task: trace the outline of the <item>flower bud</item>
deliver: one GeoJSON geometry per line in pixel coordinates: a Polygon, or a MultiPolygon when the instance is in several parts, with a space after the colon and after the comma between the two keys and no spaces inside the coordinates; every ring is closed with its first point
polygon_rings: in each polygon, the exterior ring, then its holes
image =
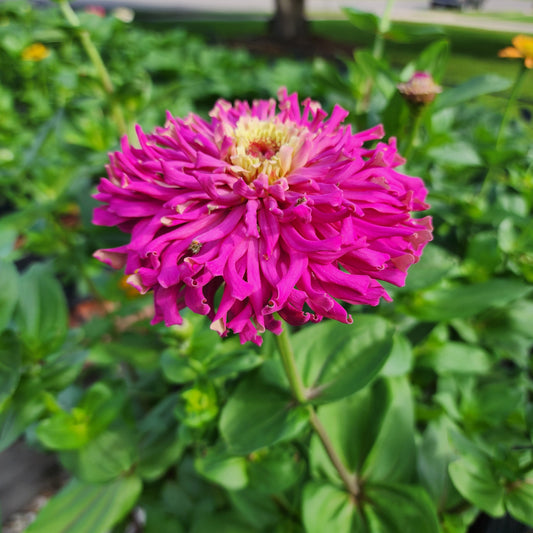
{"type": "Polygon", "coordinates": [[[402,95],[408,102],[419,105],[426,105],[430,103],[434,100],[436,95],[440,93],[442,89],[433,79],[430,73],[420,71],[416,71],[408,82],[398,84],[397,88],[402,95]]]}

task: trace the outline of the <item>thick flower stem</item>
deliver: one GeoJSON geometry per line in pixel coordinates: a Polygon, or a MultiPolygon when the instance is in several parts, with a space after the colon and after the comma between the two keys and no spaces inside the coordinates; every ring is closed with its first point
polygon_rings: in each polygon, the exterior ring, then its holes
{"type": "Polygon", "coordinates": [[[99,52],[91,38],[90,34],[87,30],[81,29],[81,24],[77,15],[71,6],[68,0],[57,0],[60,8],[69,25],[77,30],[80,41],[84,49],[97,72],[105,91],[111,98],[110,104],[114,120],[121,135],[127,133],[127,128],[121,107],[114,101],[113,97],[115,90],[111,78],[99,52]]]}
{"type": "MultiPolygon", "coordinates": [[[[307,405],[311,424],[315,432],[319,438],[331,462],[337,471],[346,488],[349,492],[355,501],[360,493],[356,476],[350,473],[344,465],[337,453],[330,438],[312,405],[307,405]]],[[[305,388],[302,380],[297,368],[292,347],[290,342],[287,325],[280,335],[275,337],[277,342],[286,376],[288,378],[291,390],[295,398],[299,404],[306,404],[307,400],[305,388]]]]}
{"type": "Polygon", "coordinates": [[[411,116],[410,121],[407,141],[405,146],[402,152],[402,156],[407,160],[408,160],[415,144],[422,121],[423,114],[423,107],[419,105],[417,106],[410,106],[410,114],[411,116]]]}

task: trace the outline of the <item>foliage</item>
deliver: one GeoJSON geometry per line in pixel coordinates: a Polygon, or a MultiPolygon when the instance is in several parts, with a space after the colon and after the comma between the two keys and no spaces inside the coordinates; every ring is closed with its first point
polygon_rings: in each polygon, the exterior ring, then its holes
{"type": "MultiPolygon", "coordinates": [[[[507,514],[533,527],[533,411],[531,397],[533,245],[533,129],[516,108],[499,136],[502,114],[479,104],[478,97],[510,88],[512,80],[489,73],[443,91],[429,107],[415,108],[402,99],[396,88],[417,70],[429,71],[438,82],[446,71],[450,47],[440,36],[425,47],[417,59],[396,71],[382,55],[358,49],[342,70],[321,59],[309,64],[286,59],[270,63],[242,51],[210,46],[179,29],[160,31],[129,25],[112,16],[79,13],[111,73],[116,92],[107,94],[79,44],[77,32],[64,23],[57,9],[33,10],[27,2],[11,1],[0,5],[0,164],[0,450],[23,435],[32,445],[54,452],[73,478],[42,512],[28,531],[124,531],[134,505],[145,510],[145,532],[272,531],[281,532],[465,532],[480,510],[497,517],[507,514]],[[406,288],[389,287],[394,301],[374,309],[354,309],[354,326],[328,322],[298,329],[293,336],[296,364],[310,398],[303,404],[294,399],[273,336],[266,336],[261,350],[229,338],[220,341],[201,318],[189,313],[182,327],[149,326],[150,296],[132,295],[120,276],[90,258],[94,249],[123,243],[121,232],[91,226],[92,190],[119,136],[110,101],[120,104],[130,128],[138,121],[146,130],[162,120],[167,107],[176,115],[206,111],[217,97],[244,99],[272,95],[280,84],[322,100],[327,108],[338,102],[350,110],[354,127],[365,128],[382,122],[388,135],[397,137],[409,172],[424,177],[429,189],[436,238],[410,272],[406,288]],[[360,491],[355,496],[346,490],[316,431],[316,415],[360,491]],[[40,60],[21,59],[24,50],[39,41],[50,53],[40,60]]],[[[352,11],[350,21],[359,27],[380,22],[352,11]]]]}

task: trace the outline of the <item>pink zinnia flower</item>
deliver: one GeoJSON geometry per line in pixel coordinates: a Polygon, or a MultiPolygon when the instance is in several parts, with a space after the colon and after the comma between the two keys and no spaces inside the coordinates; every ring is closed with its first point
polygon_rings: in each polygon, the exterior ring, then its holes
{"type": "Polygon", "coordinates": [[[340,303],[377,305],[381,298],[391,300],[378,280],[403,286],[408,267],[417,261],[431,234],[431,218],[412,218],[409,212],[427,209],[425,188],[421,179],[405,175],[393,169],[405,161],[397,153],[394,139],[367,149],[362,144],[384,137],[382,126],[353,134],[350,126],[341,124],[348,113],[336,105],[328,119],[318,103],[307,99],[300,105],[296,94],[279,91],[279,113],[274,100],[259,100],[252,103],[218,100],[207,121],[192,113],[183,120],[168,114],[166,126],[147,135],[137,126],[139,148],[134,147],[123,137],[122,151],[111,154],[107,170],[110,179],[102,178],[95,198],[105,204],[94,211],[94,224],[115,226],[132,235],[129,243],[117,248],[96,251],[95,257],[117,269],[124,267],[130,284],[142,292],[154,291],[155,315],[152,323],[181,324],[180,310],[186,307],[211,319],[211,328],[225,336],[229,330],[239,334],[241,342],[261,343],[260,334],[267,329],[279,335],[282,326],[275,313],[293,326],[327,317],[349,324],[353,320],[340,303]]]}

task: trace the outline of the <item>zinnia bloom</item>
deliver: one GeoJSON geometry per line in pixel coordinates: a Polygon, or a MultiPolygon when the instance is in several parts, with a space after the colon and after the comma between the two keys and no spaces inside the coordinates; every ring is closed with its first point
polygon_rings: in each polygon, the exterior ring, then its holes
{"type": "Polygon", "coordinates": [[[186,307],[211,319],[211,328],[225,336],[229,330],[239,334],[241,342],[261,343],[260,334],[267,329],[279,335],[282,326],[275,313],[294,326],[326,317],[350,324],[353,320],[340,303],[377,305],[381,298],[391,300],[378,280],[403,285],[408,267],[417,261],[431,234],[431,218],[411,218],[410,211],[426,210],[426,190],[420,178],[406,176],[394,169],[405,161],[398,155],[394,140],[368,148],[362,144],[384,137],[382,126],[353,134],[350,126],[341,124],[348,113],[337,105],[328,118],[318,103],[306,98],[300,106],[297,95],[279,90],[279,113],[274,99],[231,103],[219,99],[206,121],[193,113],[181,120],[168,113],[166,125],[147,135],[137,126],[138,149],[122,138],[121,151],[110,155],[107,178],[101,179],[95,198],[105,204],[95,209],[94,224],[118,227],[131,235],[130,242],[117,248],[96,251],[95,257],[115,268],[125,268],[129,283],[143,292],[153,289],[155,309],[154,323],[181,324],[180,310],[186,307]]]}
{"type": "Polygon", "coordinates": [[[529,69],[533,69],[533,37],[522,35],[517,35],[512,40],[513,47],[506,47],[498,52],[499,57],[510,58],[523,58],[526,67],[529,69]]]}
{"type": "Polygon", "coordinates": [[[36,62],[40,61],[44,59],[50,55],[50,50],[43,44],[39,42],[30,45],[23,50],[21,54],[22,59],[26,61],[32,61],[36,62]]]}
{"type": "Polygon", "coordinates": [[[435,82],[429,73],[422,71],[416,71],[407,83],[400,83],[397,88],[404,98],[408,101],[415,104],[429,104],[435,99],[436,95],[442,92],[442,88],[435,82]]]}

